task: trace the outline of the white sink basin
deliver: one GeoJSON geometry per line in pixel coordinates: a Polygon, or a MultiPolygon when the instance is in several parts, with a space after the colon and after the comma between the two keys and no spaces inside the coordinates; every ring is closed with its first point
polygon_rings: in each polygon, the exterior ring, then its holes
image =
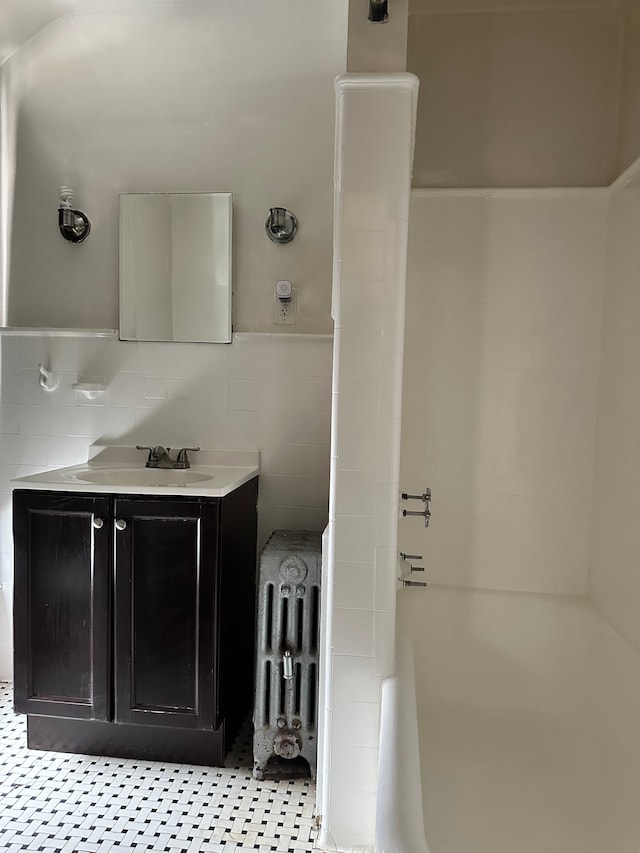
{"type": "Polygon", "coordinates": [[[119,468],[87,469],[77,470],[65,475],[67,479],[98,485],[105,485],[124,488],[136,486],[149,487],[168,487],[185,486],[199,482],[212,481],[217,479],[208,473],[201,473],[191,470],[119,468]]]}
{"type": "Polygon", "coordinates": [[[253,451],[219,451],[213,450],[199,452],[198,461],[192,461],[192,467],[185,470],[146,468],[140,452],[134,447],[99,447],[91,454],[89,462],[70,467],[45,471],[11,480],[13,489],[40,489],[53,491],[116,494],[223,497],[259,474],[259,454],[253,451]]]}

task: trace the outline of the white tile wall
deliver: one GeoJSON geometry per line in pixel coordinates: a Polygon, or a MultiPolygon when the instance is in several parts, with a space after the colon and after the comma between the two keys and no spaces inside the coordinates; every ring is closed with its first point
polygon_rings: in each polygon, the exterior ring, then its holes
{"type": "MultiPolygon", "coordinates": [[[[336,791],[336,795],[332,810],[332,821],[335,833],[339,837],[352,839],[353,843],[349,849],[357,853],[370,850],[369,839],[375,836],[376,793],[368,791],[336,791]]],[[[329,847],[325,849],[341,849],[334,847],[329,847]]]]}
{"type": "Polygon", "coordinates": [[[327,524],[328,510],[332,345],[331,339],[242,336],[231,345],[153,344],[83,339],[5,337],[1,339],[0,414],[0,581],[4,586],[0,600],[0,680],[11,674],[11,639],[9,619],[12,578],[10,480],[17,476],[85,461],[89,445],[94,441],[135,445],[152,442],[172,446],[198,445],[213,449],[257,449],[261,451],[261,480],[259,510],[259,547],[273,529],[281,528],[322,530],[327,524]],[[100,375],[108,382],[107,392],[89,403],[72,389],[72,384],[86,375],[100,375]],[[39,388],[37,364],[41,360],[60,375],[60,387],[50,394],[39,388]]]}
{"type": "MultiPolygon", "coordinates": [[[[364,792],[375,792],[376,788],[377,764],[377,748],[370,748],[346,745],[353,733],[353,724],[346,725],[342,734],[342,743],[335,743],[332,758],[332,767],[336,778],[352,778],[354,789],[364,792]]],[[[355,709],[347,707],[347,715],[351,714],[355,709]]],[[[349,785],[344,791],[348,794],[353,789],[349,785]]],[[[336,787],[336,792],[342,789],[336,787]]],[[[335,731],[339,731],[337,724],[335,731]]]]}
{"type": "Polygon", "coordinates": [[[333,684],[335,693],[340,696],[342,701],[378,703],[380,698],[380,681],[375,672],[373,661],[371,657],[365,659],[351,655],[345,655],[335,654],[333,660],[333,684]]]}
{"type": "Polygon", "coordinates": [[[323,817],[320,845],[326,849],[369,851],[374,849],[381,681],[393,669],[397,521],[399,484],[400,407],[410,172],[417,80],[409,75],[354,75],[337,82],[338,104],[333,312],[335,328],[331,468],[331,491],[325,625],[327,651],[325,704],[321,737],[323,748],[320,799],[323,817]]]}
{"type": "Polygon", "coordinates": [[[345,701],[336,701],[334,707],[334,743],[349,746],[372,749],[378,747],[379,723],[379,716],[376,703],[363,701],[357,703],[356,713],[354,713],[354,701],[347,700],[345,701]]]}
{"type": "Polygon", "coordinates": [[[400,519],[399,539],[404,552],[423,554],[430,582],[505,590],[587,594],[589,585],[589,541],[604,276],[607,191],[460,191],[413,191],[407,293],[407,323],[403,401],[401,482],[404,490],[417,494],[428,484],[433,489],[432,522],[428,531],[415,519],[400,519]]]}
{"type": "MultiPolygon", "coordinates": [[[[333,581],[335,600],[344,608],[348,609],[347,619],[352,617],[351,611],[360,609],[366,612],[373,611],[375,599],[375,588],[371,581],[371,566],[370,562],[361,563],[340,561],[335,563],[334,583],[333,581]]],[[[336,640],[334,635],[334,642],[339,645],[336,640]]],[[[370,648],[367,653],[371,653],[370,648]]]]}
{"type": "MultiPolygon", "coordinates": [[[[335,606],[333,610],[333,641],[332,646],[335,653],[354,656],[371,657],[373,653],[374,611],[365,609],[351,609],[339,606],[335,606]]],[[[344,563],[336,562],[336,571],[349,569],[344,563]]],[[[366,584],[363,589],[363,597],[365,601],[367,593],[366,584]]],[[[370,577],[366,580],[370,584],[370,577]]]]}

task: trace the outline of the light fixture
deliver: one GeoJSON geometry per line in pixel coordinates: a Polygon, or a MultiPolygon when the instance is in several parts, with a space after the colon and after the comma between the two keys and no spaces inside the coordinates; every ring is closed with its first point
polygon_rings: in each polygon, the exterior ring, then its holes
{"type": "Polygon", "coordinates": [[[73,194],[73,190],[68,187],[64,186],[59,189],[59,202],[58,215],[59,229],[62,236],[67,240],[74,243],[79,243],[83,241],[88,237],[91,230],[91,224],[87,216],[82,212],[72,208],[73,194]]]}
{"type": "Polygon", "coordinates": [[[389,21],[387,0],[369,0],[369,9],[368,20],[375,23],[385,23],[389,21]]]}
{"type": "Polygon", "coordinates": [[[276,243],[284,244],[292,241],[297,231],[298,225],[297,217],[290,211],[281,207],[270,208],[269,215],[266,220],[265,225],[265,230],[270,240],[276,243]]]}

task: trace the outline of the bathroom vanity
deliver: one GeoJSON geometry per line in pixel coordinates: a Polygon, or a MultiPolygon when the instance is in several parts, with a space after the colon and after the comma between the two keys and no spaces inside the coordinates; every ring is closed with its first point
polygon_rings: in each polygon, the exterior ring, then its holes
{"type": "Polygon", "coordinates": [[[216,765],[221,764],[242,722],[250,712],[253,692],[256,548],[257,465],[196,467],[190,471],[145,471],[143,467],[92,464],[14,480],[15,606],[15,709],[28,715],[28,745],[33,748],[216,765]]]}

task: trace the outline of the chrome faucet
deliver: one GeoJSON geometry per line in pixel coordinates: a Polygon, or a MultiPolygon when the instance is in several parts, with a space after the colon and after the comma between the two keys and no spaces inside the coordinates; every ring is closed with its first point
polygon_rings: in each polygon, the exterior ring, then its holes
{"type": "Polygon", "coordinates": [[[196,452],[200,450],[200,447],[192,448],[183,448],[179,450],[175,460],[171,459],[170,454],[171,449],[159,445],[153,447],[137,446],[137,450],[147,450],[149,454],[146,462],[145,467],[152,468],[183,470],[191,467],[187,452],[196,452]]]}

